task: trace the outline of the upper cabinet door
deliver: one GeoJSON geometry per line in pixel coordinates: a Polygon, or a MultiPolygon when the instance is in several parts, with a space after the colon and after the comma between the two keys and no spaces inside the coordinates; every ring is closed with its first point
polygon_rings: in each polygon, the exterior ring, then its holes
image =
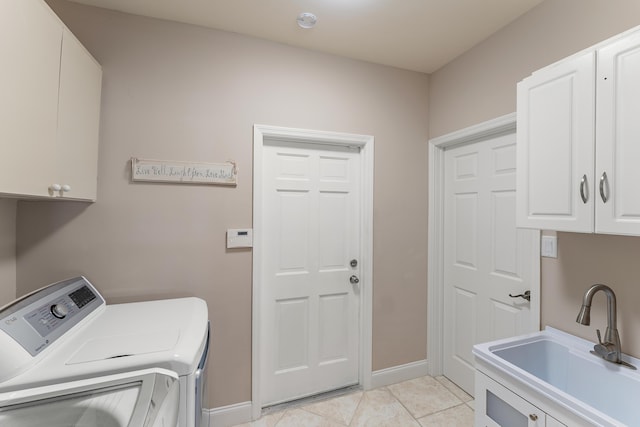
{"type": "Polygon", "coordinates": [[[0,40],[0,56],[2,60],[0,73],[0,193],[48,196],[48,185],[55,160],[55,138],[57,126],[58,88],[60,57],[62,37],[62,26],[43,1],[5,0],[0,2],[0,26],[2,33],[0,40]]]}
{"type": "Polygon", "coordinates": [[[66,28],[64,29],[60,73],[60,91],[56,157],[57,157],[56,181],[64,187],[64,196],[73,199],[96,200],[97,186],[98,146],[102,71],[100,66],[73,35],[66,28]]]}
{"type": "Polygon", "coordinates": [[[592,233],[594,225],[593,199],[594,195],[595,91],[595,52],[589,52],[582,55],[569,58],[553,66],[540,70],[518,84],[517,121],[517,226],[521,227],[592,233]]]}
{"type": "Polygon", "coordinates": [[[637,32],[605,46],[598,51],[597,89],[598,93],[597,121],[596,176],[598,187],[596,198],[596,217],[595,232],[606,233],[640,235],[640,33],[637,32]]]}
{"type": "Polygon", "coordinates": [[[0,196],[72,199],[92,201],[96,199],[98,140],[102,70],[100,66],[69,31],[43,0],[0,0],[0,26],[2,33],[0,40],[0,56],[3,60],[0,75],[0,196]]]}

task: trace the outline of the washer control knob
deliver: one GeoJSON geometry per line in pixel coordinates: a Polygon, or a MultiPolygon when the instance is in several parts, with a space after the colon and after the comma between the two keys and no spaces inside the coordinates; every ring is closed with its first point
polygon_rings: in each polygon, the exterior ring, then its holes
{"type": "Polygon", "coordinates": [[[50,309],[52,314],[57,318],[61,319],[65,318],[68,313],[68,311],[67,307],[61,304],[53,304],[50,309]]]}

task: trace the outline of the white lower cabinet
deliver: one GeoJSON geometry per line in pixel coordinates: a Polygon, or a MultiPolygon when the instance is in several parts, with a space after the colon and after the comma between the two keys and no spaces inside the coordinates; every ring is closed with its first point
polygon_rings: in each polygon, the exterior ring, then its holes
{"type": "Polygon", "coordinates": [[[543,409],[539,408],[497,382],[480,372],[476,371],[476,378],[475,427],[561,427],[566,425],[546,413],[543,409]]]}

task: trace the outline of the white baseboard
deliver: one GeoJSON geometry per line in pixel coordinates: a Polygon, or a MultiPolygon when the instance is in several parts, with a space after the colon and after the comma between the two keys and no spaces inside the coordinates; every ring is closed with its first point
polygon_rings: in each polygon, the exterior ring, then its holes
{"type": "Polygon", "coordinates": [[[202,427],[229,427],[245,423],[252,421],[252,403],[249,401],[227,406],[210,409],[204,409],[203,414],[202,427]]]}
{"type": "Polygon", "coordinates": [[[427,359],[419,361],[413,362],[407,364],[379,370],[372,373],[372,380],[371,382],[372,388],[376,388],[425,376],[429,374],[427,359]]]}

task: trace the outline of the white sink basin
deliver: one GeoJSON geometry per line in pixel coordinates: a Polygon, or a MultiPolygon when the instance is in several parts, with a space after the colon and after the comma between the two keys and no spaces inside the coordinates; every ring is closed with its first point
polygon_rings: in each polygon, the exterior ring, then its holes
{"type": "MultiPolygon", "coordinates": [[[[637,371],[605,361],[590,353],[594,343],[548,327],[545,331],[509,339],[476,345],[473,350],[476,360],[487,363],[559,403],[570,411],[599,425],[608,426],[640,426],[640,375],[637,371]]],[[[624,360],[640,368],[640,360],[625,356],[624,360]]]]}

